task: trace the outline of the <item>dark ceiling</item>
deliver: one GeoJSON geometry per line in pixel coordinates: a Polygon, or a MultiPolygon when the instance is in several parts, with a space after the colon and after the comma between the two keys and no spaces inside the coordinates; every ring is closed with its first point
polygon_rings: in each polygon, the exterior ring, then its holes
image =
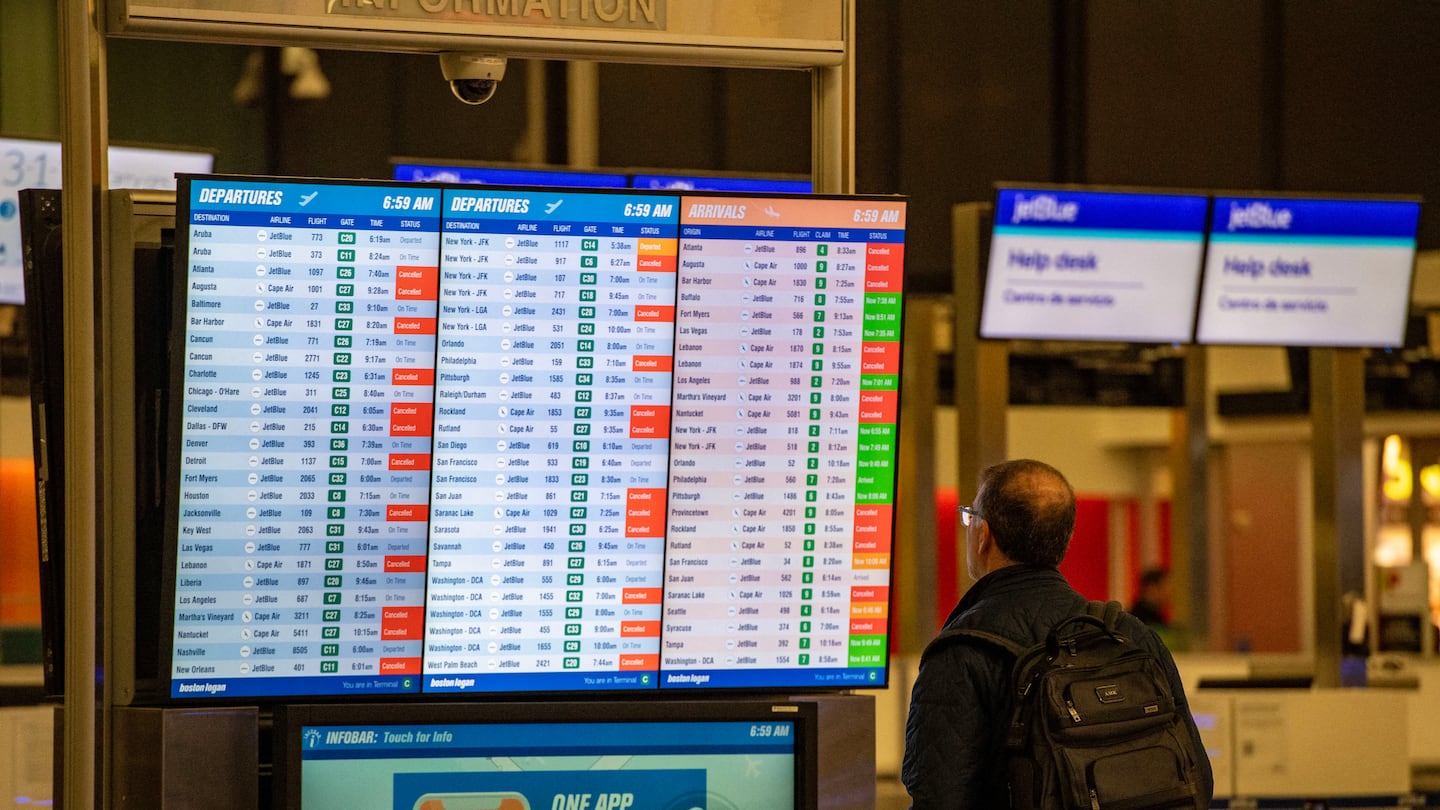
{"type": "MultiPolygon", "coordinates": [[[[1432,46],[1440,32],[1440,4],[1408,0],[1329,2],[1266,0],[1011,0],[859,3],[858,53],[861,66],[860,190],[901,191],[914,199],[907,238],[907,268],[912,290],[949,291],[948,209],[956,202],[987,200],[992,182],[1005,180],[1227,189],[1414,194],[1440,201],[1440,106],[1435,103],[1440,71],[1432,46]]],[[[1421,216],[1421,249],[1440,248],[1440,220],[1430,210],[1421,216]]]]}
{"type": "MultiPolygon", "coordinates": [[[[950,206],[988,199],[997,180],[1220,189],[1417,194],[1440,201],[1440,106],[1435,103],[1440,71],[1433,44],[1440,39],[1440,5],[1426,0],[856,0],[856,190],[910,195],[906,284],[912,292],[949,292],[951,284],[950,206]]],[[[526,131],[525,66],[514,60],[494,102],[467,108],[451,99],[433,56],[328,51],[321,64],[335,89],[324,101],[293,100],[274,93],[258,106],[241,110],[229,102],[230,77],[214,45],[115,40],[111,46],[112,139],[218,146],[217,171],[351,177],[388,176],[388,159],[399,156],[512,162],[526,131]],[[222,87],[193,81],[191,65],[201,63],[222,87]],[[237,126],[262,136],[226,141],[237,126]]],[[[600,66],[600,165],[804,174],[810,171],[810,82],[807,72],[604,64],[600,66]]],[[[548,63],[548,162],[566,164],[566,76],[563,63],[548,63]]],[[[1422,216],[1421,248],[1440,248],[1440,217],[1422,216]]],[[[249,49],[236,48],[235,73],[249,49]]]]}

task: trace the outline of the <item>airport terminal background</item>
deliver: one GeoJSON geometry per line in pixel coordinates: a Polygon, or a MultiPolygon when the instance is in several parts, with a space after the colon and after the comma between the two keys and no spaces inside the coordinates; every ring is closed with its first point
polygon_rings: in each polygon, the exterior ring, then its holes
{"type": "MultiPolygon", "coordinates": [[[[1396,1],[1316,7],[1282,0],[1147,4],[1106,0],[1082,3],[859,3],[855,191],[908,195],[907,290],[934,298],[937,335],[907,335],[909,351],[935,347],[941,394],[949,389],[948,312],[959,292],[952,289],[951,205],[989,200],[996,181],[1405,194],[1440,200],[1440,111],[1427,101],[1440,69],[1426,52],[1440,30],[1440,8],[1396,1]]],[[[1173,434],[1187,353],[1173,346],[1015,344],[1011,349],[1007,455],[1044,457],[1070,475],[1083,499],[1073,578],[1091,595],[1130,599],[1136,573],[1147,564],[1177,562],[1176,614],[1188,632],[1181,664],[1188,678],[1288,677],[1305,675],[1316,607],[1309,598],[1310,454],[1305,351],[1208,349],[1211,505],[1204,570],[1189,570],[1171,533],[1173,434]]],[[[205,150],[219,172],[384,179],[396,158],[567,165],[564,65],[513,61],[495,100],[479,109],[452,100],[432,57],[323,50],[318,59],[330,89],[324,98],[298,97],[278,49],[117,40],[110,49],[110,135],[115,142],[205,150]]],[[[605,64],[599,67],[599,151],[588,168],[797,175],[809,171],[809,83],[804,73],[605,64]]],[[[1426,207],[1405,348],[1367,356],[1364,473],[1367,486],[1366,559],[1348,568],[1372,607],[1435,600],[1433,585],[1402,570],[1382,580],[1377,569],[1409,560],[1407,519],[1385,514],[1385,485],[1436,460],[1440,297],[1440,220],[1426,207]]],[[[1340,706],[1302,707],[1338,719],[1331,729],[1365,741],[1366,766],[1328,758],[1352,753],[1295,744],[1317,731],[1288,718],[1288,736],[1264,738],[1272,772],[1368,771],[1388,780],[1401,760],[1414,787],[1434,788],[1440,750],[1431,728],[1404,720],[1439,708],[1433,663],[1399,652],[1370,656],[1370,682],[1415,687],[1354,693],[1340,706]],[[1393,721],[1407,736],[1374,732],[1393,721]]],[[[60,130],[54,8],[24,0],[0,0],[0,136],[54,140],[60,130]]],[[[934,503],[939,571],[932,621],[895,625],[894,690],[876,694],[881,802],[894,801],[907,667],[926,639],[915,627],[936,626],[962,587],[944,519],[958,498],[952,457],[939,455],[934,503]]],[[[0,309],[0,526],[23,526],[30,454],[25,341],[18,307],[0,309]]],[[[0,576],[0,664],[31,662],[38,609],[25,536],[7,527],[0,576]]],[[[936,420],[937,446],[949,449],[966,416],[942,401],[936,420]]],[[[31,773],[15,764],[36,753],[0,738],[0,773],[31,773]]],[[[1295,707],[1271,702],[1242,710],[1277,722],[1295,707]]],[[[32,715],[17,715],[16,738],[37,734],[32,715]]],[[[1371,639],[1403,650],[1417,638],[1371,639]]]]}

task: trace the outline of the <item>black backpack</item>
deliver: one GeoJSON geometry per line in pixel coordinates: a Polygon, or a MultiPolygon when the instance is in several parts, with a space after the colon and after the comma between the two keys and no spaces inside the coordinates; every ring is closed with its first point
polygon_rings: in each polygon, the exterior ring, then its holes
{"type": "Polygon", "coordinates": [[[975,640],[999,649],[1013,658],[1012,683],[1015,708],[1006,739],[1006,762],[1011,810],[1149,810],[1161,808],[1204,808],[1198,759],[1208,755],[1196,749],[1162,666],[1154,656],[1116,631],[1121,604],[1090,601],[1086,613],[1061,620],[1040,644],[1027,648],[994,633],[960,628],[942,632],[926,648],[923,657],[957,640],[975,640]]]}

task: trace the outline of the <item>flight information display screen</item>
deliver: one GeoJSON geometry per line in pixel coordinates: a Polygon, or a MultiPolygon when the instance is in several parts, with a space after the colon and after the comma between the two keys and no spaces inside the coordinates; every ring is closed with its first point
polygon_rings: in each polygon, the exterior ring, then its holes
{"type": "Polygon", "coordinates": [[[1205,344],[1364,347],[1395,347],[1403,345],[1408,315],[1420,209],[1419,200],[1387,199],[1331,199],[1264,196],[1222,196],[1215,199],[1198,317],[1197,342],[1205,344]]]}
{"type": "Polygon", "coordinates": [[[370,806],[384,796],[384,806],[411,810],[516,810],[554,808],[724,808],[735,810],[815,807],[815,706],[796,701],[772,705],[728,701],[720,705],[644,701],[615,704],[510,703],[355,706],[282,706],[275,715],[275,807],[290,810],[324,810],[370,806]]]}
{"type": "Polygon", "coordinates": [[[723,196],[187,176],[180,180],[177,238],[184,288],[179,375],[170,685],[172,698],[697,688],[841,689],[885,684],[897,418],[905,204],[896,198],[723,196]]]}
{"type": "Polygon", "coordinates": [[[998,188],[979,330],[981,338],[1139,342],[1188,342],[1192,336],[1196,296],[1203,253],[1208,197],[1198,194],[1043,187],[998,188]]]}
{"type": "Polygon", "coordinates": [[[629,186],[629,177],[623,173],[603,172],[590,172],[567,169],[532,168],[453,164],[399,162],[393,166],[391,179],[408,182],[533,186],[570,186],[596,188],[624,188],[629,186]]]}

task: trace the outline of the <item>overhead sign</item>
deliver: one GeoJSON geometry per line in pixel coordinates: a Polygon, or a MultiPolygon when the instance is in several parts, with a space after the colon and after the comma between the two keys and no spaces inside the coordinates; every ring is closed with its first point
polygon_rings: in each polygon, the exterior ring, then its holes
{"type": "Polygon", "coordinates": [[[1396,347],[1404,344],[1421,203],[1418,199],[1332,199],[1260,196],[1221,196],[1214,199],[1197,321],[1197,342],[1207,344],[1358,347],[1396,347]]]}
{"type": "Polygon", "coordinates": [[[980,324],[980,337],[1046,340],[1083,340],[1170,343],[1190,341],[1196,290],[1203,253],[1207,197],[1197,194],[1031,187],[999,188],[980,324]]]}
{"type": "Polygon", "coordinates": [[[111,0],[107,6],[108,33],[126,36],[158,36],[209,41],[300,41],[317,46],[341,45],[400,51],[495,50],[512,55],[656,61],[671,58],[690,64],[774,64],[778,66],[821,66],[841,63],[845,49],[846,0],[685,0],[679,3],[668,0],[111,0]]]}

